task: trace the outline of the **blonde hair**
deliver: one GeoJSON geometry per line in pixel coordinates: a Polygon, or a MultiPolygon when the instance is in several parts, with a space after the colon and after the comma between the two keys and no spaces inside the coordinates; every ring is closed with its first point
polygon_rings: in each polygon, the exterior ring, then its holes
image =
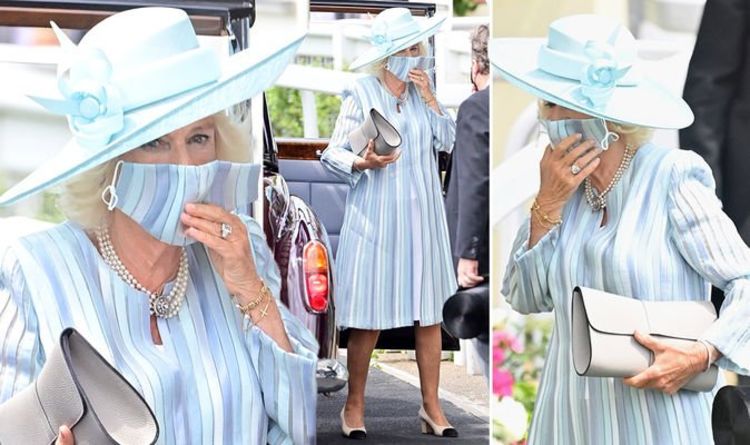
{"type": "MultiPolygon", "coordinates": [[[[367,66],[365,70],[366,73],[375,76],[382,80],[384,73],[386,69],[387,62],[389,57],[397,55],[394,53],[379,60],[367,66]]],[[[427,52],[425,43],[423,42],[418,43],[419,52],[419,56],[426,56],[427,52]]],[[[408,47],[403,49],[409,49],[411,46],[408,47]]]]}
{"type": "MultiPolygon", "coordinates": [[[[605,120],[605,123],[609,131],[617,133],[625,143],[630,145],[636,150],[645,143],[650,140],[653,134],[653,130],[652,128],[633,125],[621,124],[605,120]]],[[[547,101],[539,99],[538,104],[539,117],[545,120],[548,116],[548,109],[545,105],[547,101]]]]}
{"type": "MultiPolygon", "coordinates": [[[[58,195],[58,207],[63,213],[67,219],[76,223],[87,229],[92,229],[98,226],[109,212],[102,199],[101,195],[106,186],[111,183],[115,166],[119,157],[97,166],[77,175],[63,184],[58,195]]],[[[214,113],[216,136],[216,151],[217,159],[235,162],[247,162],[251,160],[249,135],[244,132],[242,128],[232,122],[225,112],[214,113]]]]}

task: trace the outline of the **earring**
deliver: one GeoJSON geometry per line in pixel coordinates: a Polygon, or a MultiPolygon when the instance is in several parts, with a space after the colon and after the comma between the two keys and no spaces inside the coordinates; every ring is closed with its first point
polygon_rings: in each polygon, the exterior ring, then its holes
{"type": "Polygon", "coordinates": [[[101,198],[103,202],[107,205],[107,209],[111,212],[116,206],[118,201],[118,197],[115,186],[120,168],[124,161],[118,161],[114,170],[113,177],[111,183],[102,191],[101,198]],[[106,195],[109,194],[109,197],[106,195]]]}

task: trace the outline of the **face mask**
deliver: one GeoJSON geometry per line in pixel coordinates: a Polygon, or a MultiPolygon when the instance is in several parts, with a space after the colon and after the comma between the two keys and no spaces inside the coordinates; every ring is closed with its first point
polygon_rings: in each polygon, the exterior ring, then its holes
{"type": "Polygon", "coordinates": [[[434,57],[410,57],[392,56],[388,58],[386,69],[403,82],[409,82],[408,74],[411,69],[419,69],[428,72],[433,71],[435,63],[434,57]]]}
{"type": "Polygon", "coordinates": [[[553,120],[540,119],[540,123],[545,128],[553,147],[557,145],[567,137],[577,133],[582,135],[581,141],[590,140],[596,141],[603,150],[608,150],[610,142],[617,141],[619,137],[618,133],[611,132],[607,129],[605,120],[598,118],[591,118],[587,119],[571,119],[553,120]]]}
{"type": "Polygon", "coordinates": [[[217,205],[230,211],[246,206],[254,201],[257,196],[260,165],[222,161],[214,161],[198,166],[167,164],[155,164],[133,163],[120,161],[116,166],[112,184],[106,188],[102,194],[102,198],[111,212],[116,207],[132,219],[157,239],[168,244],[180,246],[191,244],[196,240],[185,236],[180,216],[187,203],[208,203],[217,205]]]}

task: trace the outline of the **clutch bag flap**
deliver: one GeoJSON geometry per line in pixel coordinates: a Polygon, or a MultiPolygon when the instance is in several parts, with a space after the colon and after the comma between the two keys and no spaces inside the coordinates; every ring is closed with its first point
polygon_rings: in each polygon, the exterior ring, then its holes
{"type": "Polygon", "coordinates": [[[363,123],[358,127],[349,133],[349,140],[352,151],[360,156],[363,156],[368,144],[371,139],[375,141],[378,137],[378,130],[372,118],[372,111],[376,111],[372,108],[369,114],[367,114],[363,123]]]}
{"type": "Polygon", "coordinates": [[[388,155],[401,145],[401,135],[391,123],[381,114],[377,110],[373,108],[370,113],[373,123],[377,130],[377,136],[375,140],[375,150],[378,155],[388,155]]]}
{"type": "Polygon", "coordinates": [[[157,440],[159,433],[158,425],[151,409],[133,387],[73,328],[67,328],[62,332],[59,342],[48,354],[44,365],[35,381],[0,406],[0,445],[29,444],[49,445],[53,443],[60,426],[67,425],[72,431],[77,445],[102,444],[152,444],[157,440]]]}
{"type": "MultiPolygon", "coordinates": [[[[572,348],[574,367],[578,374],[593,377],[629,377],[637,374],[651,365],[654,359],[651,351],[636,341],[632,333],[638,329],[676,347],[688,347],[706,331],[717,317],[713,305],[707,301],[644,301],[583,287],[575,287],[572,300],[572,348]]],[[[704,391],[712,388],[719,370],[713,365],[709,370],[696,376],[685,388],[704,391]]]]}

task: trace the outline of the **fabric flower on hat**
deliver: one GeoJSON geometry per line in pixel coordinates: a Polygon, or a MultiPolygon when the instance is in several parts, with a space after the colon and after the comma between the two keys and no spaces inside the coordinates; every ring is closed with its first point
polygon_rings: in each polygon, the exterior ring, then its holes
{"type": "Polygon", "coordinates": [[[393,41],[388,35],[388,29],[387,24],[381,21],[373,24],[371,31],[371,42],[377,49],[383,53],[387,52],[393,45],[393,41]]]}
{"type": "Polygon", "coordinates": [[[582,69],[580,93],[589,104],[594,107],[599,108],[604,106],[610,98],[618,80],[626,74],[630,67],[620,68],[615,54],[615,50],[610,43],[594,41],[589,41],[585,46],[584,51],[590,62],[582,69]]]}
{"type": "Polygon", "coordinates": [[[62,99],[33,96],[29,96],[50,111],[67,116],[70,128],[78,143],[83,147],[98,148],[109,143],[112,137],[124,128],[124,112],[121,93],[112,82],[112,65],[102,50],[95,48],[84,48],[67,46],[66,65],[58,77],[58,88],[62,96],[62,99]]]}

